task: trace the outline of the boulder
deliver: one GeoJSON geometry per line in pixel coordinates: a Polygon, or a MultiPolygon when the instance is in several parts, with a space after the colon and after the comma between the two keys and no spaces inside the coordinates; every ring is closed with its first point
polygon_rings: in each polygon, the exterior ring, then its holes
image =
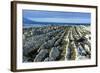
{"type": "Polygon", "coordinates": [[[50,52],[49,57],[54,59],[55,60],[59,57],[60,53],[61,52],[57,49],[59,48],[53,47],[50,52]]]}
{"type": "Polygon", "coordinates": [[[55,47],[59,45],[61,43],[62,39],[61,38],[57,40],[54,45],[55,47]]]}
{"type": "Polygon", "coordinates": [[[44,61],[46,62],[47,61],[54,61],[54,58],[50,57],[50,59],[48,56],[47,59],[46,57],[44,61]]]}
{"type": "Polygon", "coordinates": [[[36,57],[35,56],[34,62],[40,62],[44,60],[45,58],[45,56],[46,58],[48,54],[48,50],[46,49],[42,49],[36,57]]]}
{"type": "Polygon", "coordinates": [[[44,61],[49,61],[49,60],[48,56],[47,59],[46,57],[44,61]]]}

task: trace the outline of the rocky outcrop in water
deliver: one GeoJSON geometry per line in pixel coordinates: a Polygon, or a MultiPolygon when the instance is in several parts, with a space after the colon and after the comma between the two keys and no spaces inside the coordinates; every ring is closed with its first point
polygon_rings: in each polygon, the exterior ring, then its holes
{"type": "Polygon", "coordinates": [[[27,28],[23,29],[23,62],[43,62],[52,61],[69,60],[73,60],[90,59],[91,57],[91,41],[90,43],[91,39],[90,36],[87,36],[91,34],[90,31],[83,29],[88,26],[48,26],[46,27],[35,27],[27,28]]]}

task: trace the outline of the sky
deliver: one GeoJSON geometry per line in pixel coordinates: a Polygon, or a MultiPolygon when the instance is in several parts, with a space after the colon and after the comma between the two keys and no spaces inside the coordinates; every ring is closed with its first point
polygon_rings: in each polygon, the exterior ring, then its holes
{"type": "Polygon", "coordinates": [[[35,22],[39,23],[37,22],[42,23],[70,23],[81,24],[79,23],[86,24],[90,24],[91,22],[91,14],[89,13],[75,12],[68,12],[54,11],[46,11],[32,10],[23,10],[23,23],[26,24],[31,24],[35,22]]]}

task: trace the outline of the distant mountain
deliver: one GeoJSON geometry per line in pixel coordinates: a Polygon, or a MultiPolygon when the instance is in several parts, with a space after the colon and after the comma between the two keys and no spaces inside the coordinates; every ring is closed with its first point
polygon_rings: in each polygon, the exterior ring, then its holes
{"type": "Polygon", "coordinates": [[[51,22],[37,22],[32,20],[26,19],[28,18],[23,18],[23,25],[26,26],[31,26],[29,25],[34,26],[57,26],[57,25],[61,26],[62,24],[62,26],[71,25],[89,25],[91,24],[78,23],[61,23],[55,22],[57,23],[51,22]]]}
{"type": "Polygon", "coordinates": [[[26,24],[33,24],[34,22],[33,21],[26,18],[23,18],[23,23],[26,24]]]}

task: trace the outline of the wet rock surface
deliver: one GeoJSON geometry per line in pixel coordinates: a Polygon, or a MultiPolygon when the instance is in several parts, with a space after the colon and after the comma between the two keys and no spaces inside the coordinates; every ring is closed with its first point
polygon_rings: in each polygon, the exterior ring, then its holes
{"type": "Polygon", "coordinates": [[[54,60],[56,60],[59,56],[60,55],[60,51],[57,49],[59,48],[53,47],[50,52],[49,57],[53,59],[54,60]]]}
{"type": "Polygon", "coordinates": [[[39,27],[35,28],[37,27],[27,28],[23,29],[23,62],[45,62],[52,61],[69,60],[74,60],[79,59],[77,60],[86,59],[90,59],[91,57],[91,41],[90,43],[91,39],[90,36],[87,36],[91,34],[89,30],[83,29],[83,28],[88,26],[73,26],[75,27],[69,26],[49,26],[47,27],[39,27]]]}

